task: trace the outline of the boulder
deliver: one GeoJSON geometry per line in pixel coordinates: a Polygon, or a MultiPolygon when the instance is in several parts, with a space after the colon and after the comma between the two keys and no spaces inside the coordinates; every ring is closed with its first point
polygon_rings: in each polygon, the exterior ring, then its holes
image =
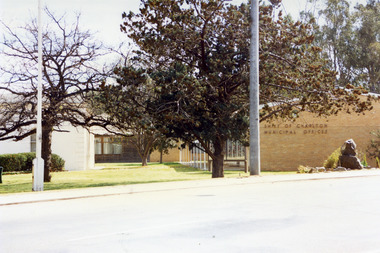
{"type": "Polygon", "coordinates": [[[346,171],[348,170],[344,167],[339,166],[332,171],[346,171]]]}
{"type": "Polygon", "coordinates": [[[352,169],[363,169],[363,167],[360,161],[356,156],[352,156],[342,155],[340,158],[340,166],[345,168],[352,169]]]}
{"type": "Polygon", "coordinates": [[[351,139],[349,140],[347,140],[342,147],[342,155],[351,156],[356,156],[356,146],[355,142],[351,139]]]}
{"type": "Polygon", "coordinates": [[[322,167],[317,167],[312,169],[312,173],[315,173],[326,172],[326,168],[322,167]]]}
{"type": "Polygon", "coordinates": [[[356,146],[355,142],[351,139],[345,142],[342,148],[342,154],[339,159],[339,162],[340,166],[349,169],[363,169],[363,167],[360,161],[356,156],[356,146]]]}

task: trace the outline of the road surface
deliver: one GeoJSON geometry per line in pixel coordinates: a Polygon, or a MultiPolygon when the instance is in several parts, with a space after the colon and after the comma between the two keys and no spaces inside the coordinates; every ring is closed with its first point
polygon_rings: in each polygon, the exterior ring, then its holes
{"type": "Polygon", "coordinates": [[[137,193],[120,193],[101,196],[71,198],[60,200],[34,201],[16,204],[0,204],[0,252],[92,252],[133,252],[165,253],[222,252],[356,252],[380,252],[380,176],[312,180],[298,180],[258,182],[248,179],[237,180],[227,184],[211,182],[205,186],[177,188],[162,190],[156,184],[156,190],[141,191],[137,193]]]}

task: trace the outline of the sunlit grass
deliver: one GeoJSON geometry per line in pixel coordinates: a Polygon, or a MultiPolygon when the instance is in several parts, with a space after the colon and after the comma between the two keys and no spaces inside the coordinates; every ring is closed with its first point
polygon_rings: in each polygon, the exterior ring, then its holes
{"type": "MultiPolygon", "coordinates": [[[[211,179],[211,172],[207,171],[203,171],[176,163],[168,163],[164,164],[152,163],[145,167],[141,167],[141,164],[130,164],[120,163],[118,164],[96,164],[103,169],[96,170],[56,172],[51,173],[52,177],[52,182],[44,184],[44,190],[58,190],[78,188],[138,184],[158,182],[183,181],[188,180],[211,179]]],[[[28,192],[32,191],[32,174],[17,174],[15,175],[3,175],[3,184],[0,184],[0,194],[22,192],[28,192]]],[[[245,177],[250,175],[242,171],[225,171],[225,177],[245,177]]],[[[269,174],[264,172],[262,174],[269,174]]],[[[277,174],[276,172],[271,172],[277,174]]]]}
{"type": "MultiPolygon", "coordinates": [[[[52,177],[52,182],[44,184],[44,190],[51,190],[93,187],[109,186],[146,183],[190,180],[211,179],[211,173],[207,171],[203,171],[199,170],[179,164],[172,163],[170,164],[150,164],[145,167],[141,167],[141,164],[97,164],[105,169],[97,170],[76,171],[62,172],[55,172],[51,173],[52,177]]],[[[32,190],[32,174],[17,174],[15,175],[3,175],[3,184],[0,184],[0,194],[5,193],[28,192],[32,190]]],[[[226,177],[234,177],[239,176],[239,172],[226,172],[226,177]]]]}

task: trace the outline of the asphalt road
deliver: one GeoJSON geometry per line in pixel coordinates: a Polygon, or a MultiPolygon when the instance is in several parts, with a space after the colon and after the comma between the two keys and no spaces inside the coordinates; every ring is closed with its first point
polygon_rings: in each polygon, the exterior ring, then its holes
{"type": "Polygon", "coordinates": [[[204,252],[343,252],[380,252],[380,176],[309,180],[265,181],[243,180],[225,184],[221,180],[195,187],[173,187],[162,191],[157,184],[155,190],[109,194],[105,196],[79,197],[56,200],[39,201],[0,205],[0,252],[107,252],[163,252],[167,253],[204,252]]]}

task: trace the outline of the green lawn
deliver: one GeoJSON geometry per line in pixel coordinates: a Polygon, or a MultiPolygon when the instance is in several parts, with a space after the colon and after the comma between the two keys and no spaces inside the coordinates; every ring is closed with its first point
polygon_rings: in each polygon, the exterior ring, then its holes
{"type": "MultiPolygon", "coordinates": [[[[203,171],[192,168],[176,163],[157,164],[153,163],[144,168],[139,164],[96,164],[103,169],[95,170],[60,172],[55,172],[51,173],[52,177],[52,182],[44,184],[44,190],[56,190],[77,188],[94,187],[122,185],[161,182],[193,180],[210,179],[212,174],[207,171],[203,171]]],[[[0,184],[0,194],[22,192],[28,192],[32,191],[32,174],[16,174],[14,175],[3,175],[3,184],[0,184]]],[[[250,175],[241,171],[225,171],[225,177],[244,177],[250,175]]]]}

